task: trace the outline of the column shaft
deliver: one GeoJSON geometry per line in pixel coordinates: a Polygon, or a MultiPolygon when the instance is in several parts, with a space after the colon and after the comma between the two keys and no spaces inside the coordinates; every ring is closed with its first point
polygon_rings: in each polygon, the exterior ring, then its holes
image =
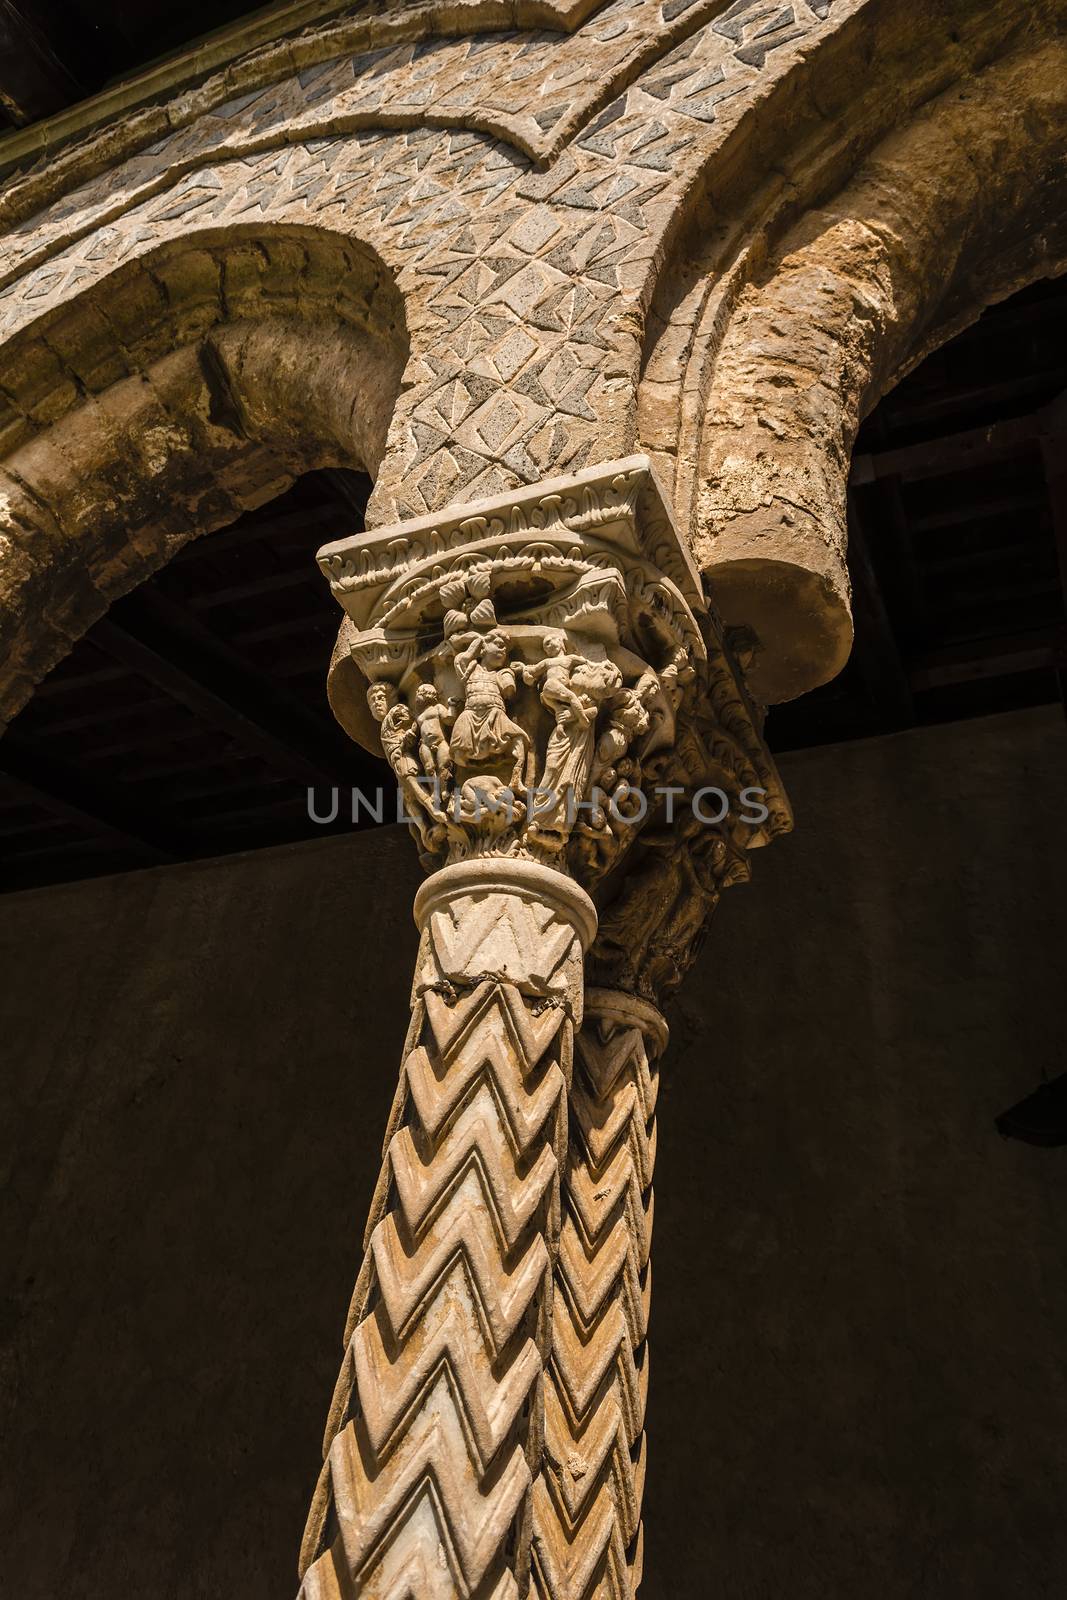
{"type": "Polygon", "coordinates": [[[644,1422],[648,1372],[646,1347],[651,1280],[652,1183],[656,1145],[657,1059],[667,1040],[666,1024],[654,1006],[619,991],[592,989],[586,993],[585,1020],[578,1038],[570,1102],[570,1136],[563,1188],[563,1221],[555,1281],[551,1355],[545,1383],[546,1435],[542,1472],[534,1493],[535,1588],[547,1600],[630,1600],[641,1580],[641,1504],[645,1467],[644,1422]]]}
{"type": "Polygon", "coordinates": [[[566,1104],[575,1023],[581,1018],[581,958],[595,928],[595,912],[583,891],[554,870],[526,862],[449,866],[426,882],[416,902],[422,933],[411,1025],[346,1336],[346,1350],[327,1429],[325,1465],[305,1538],[302,1595],[308,1600],[361,1596],[440,1600],[459,1596],[511,1600],[528,1590],[531,1484],[539,1468],[543,1433],[542,1366],[551,1344],[552,1272],[560,1226],[559,1174],[567,1153],[566,1104]]]}

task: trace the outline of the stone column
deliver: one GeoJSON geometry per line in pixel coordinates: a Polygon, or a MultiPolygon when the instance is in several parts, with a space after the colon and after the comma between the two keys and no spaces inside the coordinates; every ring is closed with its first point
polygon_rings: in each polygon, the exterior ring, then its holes
{"type": "MultiPolygon", "coordinates": [[[[634,976],[609,970],[619,941],[649,969],[692,899],[688,839],[703,826],[690,818],[676,833],[670,811],[695,770],[720,775],[732,801],[741,777],[773,776],[720,634],[646,460],[639,457],[327,546],[318,559],[347,615],[330,679],[333,709],[355,738],[386,753],[430,876],[415,899],[420,938],[411,1021],[327,1431],[325,1460],[300,1561],[306,1600],[362,1595],[415,1600],[632,1594],[640,1575],[635,1544],[639,1521],[653,1055],[666,1036],[634,976]],[[583,957],[598,927],[594,898],[608,906],[603,959],[614,993],[599,992],[579,1053],[570,1141],[566,1122],[574,1037],[583,1017],[583,957]],[[636,942],[626,933],[634,842],[647,837],[635,890],[658,908],[636,942]]],[[[774,776],[771,813],[758,827],[735,820],[708,830],[752,846],[786,823],[774,776]]]]}
{"type": "Polygon", "coordinates": [[[546,1447],[534,1502],[535,1560],[542,1594],[556,1600],[631,1600],[643,1577],[641,1507],[646,1467],[644,1422],[648,1385],[647,1333],[651,1294],[651,1247],[659,1064],[669,1031],[661,1009],[679,987],[707,931],[710,915],[723,889],[750,876],[746,852],[789,827],[791,818],[773,766],[756,739],[751,710],[712,617],[707,618],[708,664],[679,721],[674,742],[654,765],[660,798],[619,873],[601,888],[601,929],[586,962],[585,1021],[578,1037],[570,1098],[569,1152],[561,1184],[563,1218],[552,1321],[552,1349],[546,1374],[546,1447]],[[758,789],[768,816],[757,823],[739,800],[758,789]],[[724,795],[731,802],[727,816],[717,819],[724,795]]]}
{"type": "Polygon", "coordinates": [[[563,1218],[552,1321],[552,1347],[546,1378],[545,1456],[534,1496],[535,1554],[543,1594],[555,1597],[632,1596],[641,1581],[641,1505],[645,1468],[644,1420],[648,1378],[646,1351],[651,1284],[652,1181],[656,1146],[655,1114],[659,1058],[667,1042],[667,1026],[656,1007],[619,989],[587,988],[570,1098],[570,1138],[563,1182],[563,1218]]]}

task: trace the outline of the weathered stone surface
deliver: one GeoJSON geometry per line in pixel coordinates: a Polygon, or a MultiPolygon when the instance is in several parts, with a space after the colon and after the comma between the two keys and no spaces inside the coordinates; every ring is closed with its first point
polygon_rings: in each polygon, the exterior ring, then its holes
{"type": "MultiPolygon", "coordinates": [[[[800,209],[848,181],[865,152],[931,94],[981,79],[980,66],[1008,49],[1037,51],[1061,15],[1058,3],[960,6],[949,0],[907,19],[885,0],[686,7],[616,0],[591,12],[559,14],[569,33],[453,35],[492,24],[492,13],[426,8],[322,24],[305,39],[253,50],[172,102],[67,143],[58,160],[9,177],[0,198],[11,227],[0,248],[0,327],[8,340],[0,437],[13,447],[167,348],[215,326],[211,258],[221,243],[231,256],[222,304],[228,320],[258,284],[257,311],[301,299],[309,277],[290,242],[314,231],[308,253],[331,252],[338,315],[351,321],[344,249],[376,252],[383,293],[400,304],[410,353],[399,392],[392,377],[361,401],[380,451],[371,516],[382,523],[626,453],[639,439],[674,460],[669,474],[687,538],[721,573],[728,621],[754,623],[762,638],[756,683],[771,698],[832,669],[849,636],[839,541],[802,499],[767,488],[759,450],[776,436],[739,441],[733,411],[749,407],[744,370],[755,286],[800,209]],[[167,259],[181,240],[185,266],[167,259]]],[[[1056,201],[1038,146],[1052,120],[1045,77],[1020,71],[1007,196],[1016,237],[1056,201]]],[[[926,332],[932,308],[916,294],[916,316],[900,316],[901,361],[926,332]]],[[[943,141],[939,188],[971,157],[955,134],[943,141]]],[[[1004,244],[976,227],[968,279],[1004,244]]],[[[371,306],[368,333],[393,357],[396,314],[381,325],[371,306]]],[[[1014,277],[1043,270],[1049,240],[1036,252],[1015,251],[1014,277]]],[[[994,100],[967,90],[975,117],[998,127],[994,100]]],[[[333,425],[320,425],[316,448],[337,455],[333,425]]],[[[8,715],[31,680],[21,668],[8,715]]],[[[822,495],[821,479],[807,475],[808,499],[822,495]]],[[[311,383],[319,358],[309,350],[304,376],[311,383]]],[[[18,647],[39,665],[50,653],[18,647]]]]}
{"type": "Polygon", "coordinates": [[[1063,130],[1067,120],[1067,48],[1058,42],[1012,54],[930,104],[913,123],[878,146],[841,195],[804,215],[742,291],[718,350],[701,441],[695,548],[727,619],[752,625],[762,642],[751,680],[766,700],[789,699],[840,671],[851,644],[845,489],[858,422],[907,367],[981,305],[1009,292],[1034,273],[1056,270],[1067,258],[1067,222],[1054,192],[1062,176],[1063,130]]]}
{"type": "Polygon", "coordinates": [[[332,703],[347,729],[388,755],[433,876],[415,903],[422,933],[409,1034],[302,1562],[306,1599],[629,1600],[641,1578],[640,1503],[657,1016],[694,959],[721,889],[748,876],[747,852],[789,827],[789,810],[761,738],[761,701],[788,698],[839,670],[850,644],[844,493],[854,427],[885,382],[993,295],[1063,260],[1063,0],[940,0],[917,11],[888,0],[453,0],[386,7],[291,6],[211,47],[200,65],[168,68],[41,133],[35,160],[21,135],[0,206],[0,718],[10,718],[75,637],[178,547],[318,466],[358,466],[375,476],[366,534],[322,554],[346,617],[332,671],[332,703]],[[583,1016],[583,954],[600,993],[572,1089],[572,1047],[583,1016]],[[728,803],[714,822],[696,809],[701,789],[728,803]],[[749,793],[767,801],[757,824],[735,810],[749,793]],[[654,785],[647,815],[623,808],[654,785]],[[726,630],[703,590],[709,572],[726,630]]]}

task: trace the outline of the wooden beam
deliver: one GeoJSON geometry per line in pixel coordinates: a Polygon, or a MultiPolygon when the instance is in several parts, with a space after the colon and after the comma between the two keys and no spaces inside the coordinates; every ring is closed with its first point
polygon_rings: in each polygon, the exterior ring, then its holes
{"type": "Polygon", "coordinates": [[[1038,406],[1042,388],[1049,378],[1048,371],[1025,371],[1006,378],[994,378],[986,384],[953,383],[934,397],[922,398],[908,394],[905,404],[901,388],[890,392],[883,403],[888,405],[891,417],[904,417],[910,426],[935,426],[941,419],[958,414],[962,406],[972,407],[1009,405],[1019,414],[1033,412],[1038,406]]]}
{"type": "Polygon", "coordinates": [[[1039,429],[1037,414],[958,432],[929,440],[854,457],[850,477],[852,486],[864,486],[879,479],[898,475],[909,480],[967,471],[976,464],[983,465],[994,457],[1016,454],[1037,440],[1039,429]]]}
{"type": "Polygon", "coordinates": [[[898,626],[907,632],[921,629],[926,624],[928,607],[924,580],[912,544],[910,524],[904,498],[901,477],[894,475],[879,482],[877,493],[877,521],[868,518],[866,525],[876,527],[883,572],[892,573],[893,583],[889,591],[898,626]]]}
{"type": "Polygon", "coordinates": [[[328,504],[319,507],[300,509],[274,515],[261,512],[247,513],[236,521],[212,533],[193,539],[172,557],[164,571],[254,542],[286,540],[303,534],[307,534],[308,560],[313,562],[315,552],[321,544],[343,536],[351,530],[351,519],[342,506],[328,504]]]}
{"type": "Polygon", "coordinates": [[[1034,516],[1043,509],[1045,497],[1038,475],[1031,486],[987,495],[980,501],[957,500],[952,506],[940,511],[914,512],[910,519],[910,527],[913,534],[920,536],[925,534],[1005,517],[1034,516]]]}
{"type": "MultiPolygon", "coordinates": [[[[1050,407],[1049,428],[1041,442],[1043,464],[1059,570],[1061,598],[1064,618],[1067,624],[1067,463],[1064,459],[1063,409],[1062,405],[1053,412],[1050,407]]],[[[1065,715],[1067,715],[1067,661],[1058,664],[1057,682],[1065,715]]]]}
{"type": "Polygon", "coordinates": [[[315,718],[288,688],[260,673],[186,609],[158,591],[147,586],[120,601],[88,632],[91,642],[138,675],[150,680],[210,725],[232,736],[244,749],[259,752],[271,764],[307,783],[330,784],[351,780],[358,757],[353,746],[328,724],[315,718]]]}
{"type": "Polygon", "coordinates": [[[854,457],[849,482],[857,488],[888,477],[898,476],[911,480],[968,471],[976,464],[984,465],[995,458],[1018,454],[1045,437],[1062,437],[1067,426],[1067,395],[1061,394],[1049,404],[1028,415],[970,429],[901,447],[868,452],[854,457]]]}
{"type": "Polygon", "coordinates": [[[308,586],[315,586],[320,576],[313,564],[306,568],[290,569],[261,575],[221,589],[208,589],[200,593],[189,595],[188,602],[190,609],[198,612],[207,612],[232,603],[266,594],[273,594],[308,586]]]}
{"type": "Polygon", "coordinates": [[[927,654],[912,663],[911,684],[916,692],[1037,670],[1061,670],[1067,667],[1067,628],[1028,631],[1020,635],[968,641],[927,654]]]}

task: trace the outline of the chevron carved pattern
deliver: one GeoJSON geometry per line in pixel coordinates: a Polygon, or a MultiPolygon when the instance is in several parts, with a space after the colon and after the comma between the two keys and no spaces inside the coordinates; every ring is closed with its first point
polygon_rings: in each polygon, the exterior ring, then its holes
{"type": "Polygon", "coordinates": [[[655,1062],[666,1040],[666,1028],[654,1007],[616,991],[587,991],[585,1021],[578,1037],[572,1088],[570,1140],[563,1187],[563,1220],[555,1278],[551,1354],[545,1381],[545,1449],[541,1475],[534,1489],[534,1592],[548,1600],[630,1600],[641,1582],[641,1502],[645,1467],[644,1420],[647,1383],[646,1337],[648,1324],[657,1070],[655,1062]]]}
{"type": "MultiPolygon", "coordinates": [[[[415,1007],[346,1337],[345,1356],[327,1428],[325,1465],[304,1539],[302,1600],[520,1600],[528,1592],[533,1482],[539,1470],[544,1436],[543,1368],[550,1346],[552,1271],[560,1234],[560,1173],[566,1157],[566,1102],[571,1070],[573,1008],[557,994],[545,993],[544,965],[560,966],[558,917],[547,941],[543,906],[498,894],[482,906],[482,922],[501,921],[508,931],[512,981],[477,966],[487,945],[474,940],[468,985],[432,979],[443,963],[455,971],[455,950],[433,951],[436,909],[426,919],[415,1007]]],[[[581,946],[572,929],[575,959],[580,969],[581,946]]]]}

